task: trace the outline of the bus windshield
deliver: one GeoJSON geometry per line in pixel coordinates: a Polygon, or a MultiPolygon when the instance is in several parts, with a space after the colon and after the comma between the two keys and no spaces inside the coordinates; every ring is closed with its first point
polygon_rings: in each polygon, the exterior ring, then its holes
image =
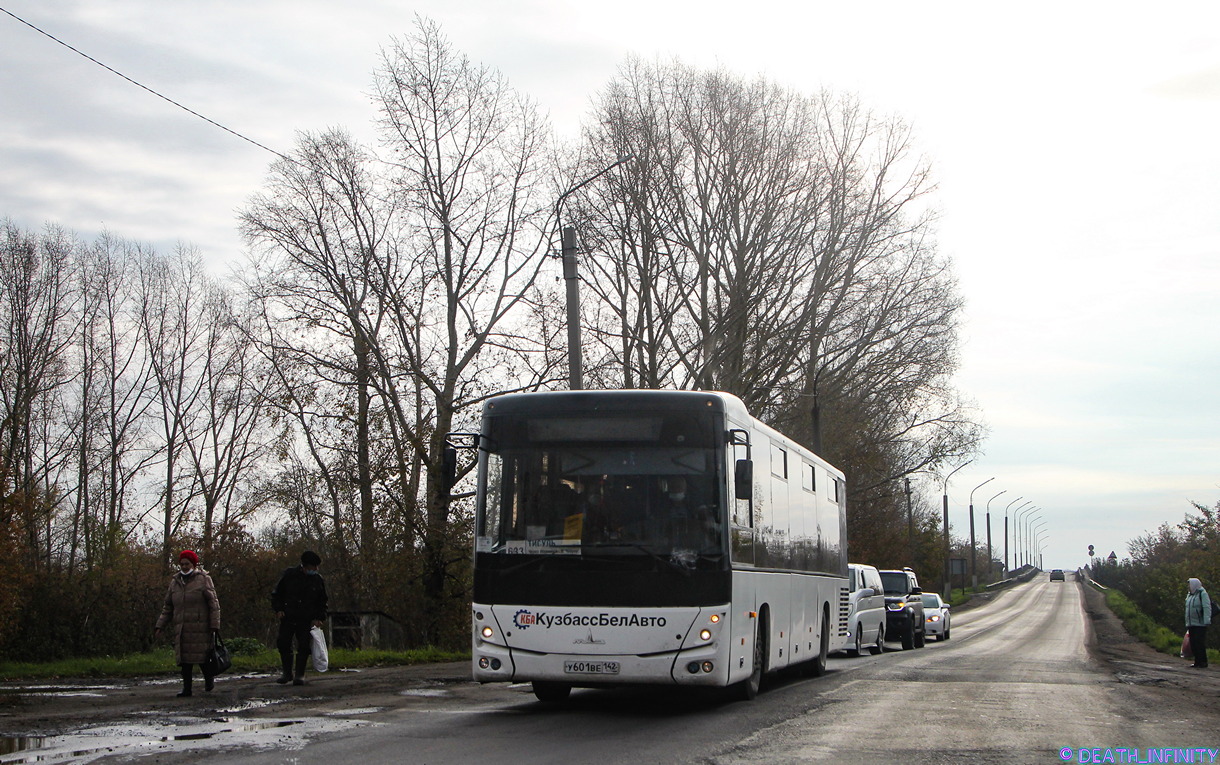
{"type": "Polygon", "coordinates": [[[576,421],[540,418],[502,422],[485,446],[484,491],[477,532],[476,552],[560,556],[662,556],[682,565],[693,566],[699,558],[720,553],[726,542],[719,462],[709,425],[690,417],[657,415],[591,419],[576,421]]]}

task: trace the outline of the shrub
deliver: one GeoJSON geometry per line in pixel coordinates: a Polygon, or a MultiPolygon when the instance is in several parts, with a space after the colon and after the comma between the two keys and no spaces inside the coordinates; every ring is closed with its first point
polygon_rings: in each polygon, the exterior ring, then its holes
{"type": "Polygon", "coordinates": [[[225,646],[229,649],[230,653],[235,656],[256,656],[267,648],[259,639],[248,637],[234,637],[224,641],[225,646]]]}
{"type": "Polygon", "coordinates": [[[1177,656],[1181,648],[1182,636],[1156,623],[1139,609],[1127,596],[1115,589],[1106,590],[1106,603],[1121,620],[1129,633],[1160,652],[1177,656]]]}

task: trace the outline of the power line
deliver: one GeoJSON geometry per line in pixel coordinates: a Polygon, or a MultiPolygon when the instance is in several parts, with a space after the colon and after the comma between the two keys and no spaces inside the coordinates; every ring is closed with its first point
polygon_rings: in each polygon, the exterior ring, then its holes
{"type": "Polygon", "coordinates": [[[0,6],[0,11],[19,22],[117,76],[188,113],[257,147],[288,161],[295,161],[290,158],[234,130],[211,119],[160,93],[142,84],[96,59],[0,6]]]}

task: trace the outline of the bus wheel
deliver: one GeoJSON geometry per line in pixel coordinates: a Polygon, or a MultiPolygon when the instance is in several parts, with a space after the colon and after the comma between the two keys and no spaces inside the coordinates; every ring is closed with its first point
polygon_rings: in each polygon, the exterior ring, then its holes
{"type": "Polygon", "coordinates": [[[755,699],[760,689],[764,667],[765,655],[765,639],[766,631],[761,614],[756,622],[752,663],[752,672],[750,676],[737,684],[736,693],[738,699],[747,701],[755,699]]]}
{"type": "Polygon", "coordinates": [[[563,683],[543,681],[533,681],[532,684],[533,693],[540,702],[551,703],[560,703],[566,701],[570,695],[571,685],[563,683]]]}
{"type": "Polygon", "coordinates": [[[877,637],[876,644],[868,649],[872,655],[878,655],[882,653],[884,649],[884,641],[885,637],[884,630],[884,622],[879,627],[877,637]]]}
{"type": "MultiPolygon", "coordinates": [[[[826,671],[829,642],[829,633],[830,627],[828,615],[824,614],[820,640],[820,646],[818,656],[812,661],[811,673],[815,676],[820,676],[824,675],[826,671]]],[[[859,646],[859,634],[857,631],[857,651],[859,646]]]]}

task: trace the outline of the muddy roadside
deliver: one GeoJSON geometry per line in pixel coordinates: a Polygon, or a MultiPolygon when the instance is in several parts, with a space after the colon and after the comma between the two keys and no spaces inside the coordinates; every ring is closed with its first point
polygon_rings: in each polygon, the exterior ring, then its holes
{"type": "Polygon", "coordinates": [[[1213,719],[1220,718],[1220,666],[1215,665],[1203,670],[1191,668],[1191,660],[1158,652],[1128,633],[1117,616],[1106,606],[1104,595],[1093,587],[1078,580],[1089,628],[1087,648],[1091,656],[1114,675],[1116,681],[1139,688],[1150,696],[1150,701],[1179,709],[1186,718],[1205,715],[1213,719]]]}
{"type": "Polygon", "coordinates": [[[219,675],[213,692],[204,692],[202,678],[196,677],[191,698],[176,698],[182,684],[178,676],[129,679],[65,679],[57,681],[40,680],[24,683],[0,683],[0,737],[51,735],[102,724],[155,719],[208,719],[234,715],[253,716],[302,716],[317,708],[361,707],[382,704],[409,691],[472,683],[468,662],[364,668],[356,670],[333,669],[326,673],[307,672],[305,686],[279,685],[274,681],[278,674],[219,675]]]}

